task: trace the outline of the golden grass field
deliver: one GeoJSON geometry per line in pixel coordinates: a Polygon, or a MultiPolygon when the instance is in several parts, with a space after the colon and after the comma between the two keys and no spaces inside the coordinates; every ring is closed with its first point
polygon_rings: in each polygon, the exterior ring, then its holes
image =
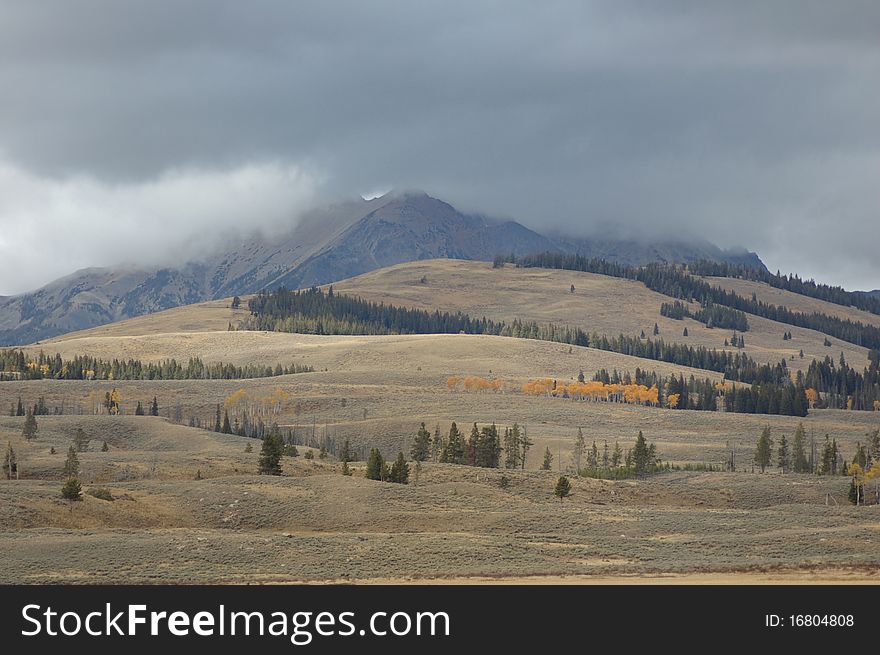
{"type": "MultiPolygon", "coordinates": [[[[18,455],[22,479],[0,482],[0,546],[5,554],[0,582],[403,582],[407,581],[538,582],[876,582],[880,563],[880,507],[852,507],[846,500],[849,478],[751,472],[755,441],[766,424],[775,438],[792,435],[801,418],[684,411],[523,395],[517,388],[529,378],[548,376],[564,381],[605,368],[631,372],[636,368],[711,377],[715,374],[564,344],[475,335],[346,337],[224,331],[247,314],[217,300],[65,336],[33,346],[33,350],[150,360],[199,356],[208,361],[311,364],[316,372],[251,380],[0,382],[0,413],[19,398],[32,405],[41,394],[51,409],[64,403],[65,415],[39,417],[37,439],[23,442],[21,417],[0,416],[0,446],[11,442],[18,455]],[[283,477],[257,476],[258,441],[179,425],[193,418],[212,425],[215,407],[241,388],[253,399],[282,392],[283,406],[269,418],[302,436],[323,435],[361,447],[379,446],[387,458],[408,448],[421,420],[445,432],[454,419],[465,431],[472,422],[525,425],[534,444],[523,471],[492,470],[427,462],[406,487],[363,479],[364,462],[354,463],[355,476],[343,477],[335,459],[285,458],[283,477]],[[630,447],[640,429],[668,461],[721,463],[736,448],[737,473],[670,472],[639,481],[606,481],[573,478],[573,497],[561,502],[551,494],[559,474],[568,469],[578,426],[588,440],[630,447]],[[79,455],[84,488],[110,488],[113,502],[89,496],[71,506],[59,497],[66,450],[78,426],[92,438],[88,451],[79,455]],[[506,379],[503,393],[450,391],[445,378],[465,374],[506,379]],[[96,403],[113,387],[121,394],[124,416],[94,415],[96,403]],[[136,402],[158,398],[160,417],[132,416],[136,402]],[[554,454],[553,471],[539,471],[545,447],[554,454]]],[[[633,282],[580,273],[492,268],[490,264],[443,260],[396,266],[333,285],[340,291],[397,304],[455,310],[509,320],[514,317],[578,325],[600,332],[632,334],[659,323],[662,337],[679,340],[683,323],[658,316],[662,297],[633,282]]],[[[802,347],[809,358],[843,350],[851,363],[866,356],[863,348],[822,347],[823,335],[750,317],[746,351],[772,361],[802,347]],[[796,339],[782,342],[786,328],[796,339]]],[[[878,413],[815,410],[802,422],[819,444],[827,433],[839,441],[846,459],[880,421],[878,413]]],[[[690,343],[720,346],[726,333],[687,320],[690,343]]]]}

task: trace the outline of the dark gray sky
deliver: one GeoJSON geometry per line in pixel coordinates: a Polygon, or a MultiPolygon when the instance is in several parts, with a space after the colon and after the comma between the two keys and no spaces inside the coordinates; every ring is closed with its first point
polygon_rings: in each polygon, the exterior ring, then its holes
{"type": "Polygon", "coordinates": [[[0,294],[24,291],[80,267],[125,261],[151,263],[202,251],[231,229],[286,225],[311,204],[388,189],[417,187],[465,209],[514,219],[539,230],[585,234],[609,230],[648,238],[692,235],[757,250],[769,266],[853,288],[880,288],[880,4],[871,1],[603,2],[168,2],[0,1],[0,294]]]}

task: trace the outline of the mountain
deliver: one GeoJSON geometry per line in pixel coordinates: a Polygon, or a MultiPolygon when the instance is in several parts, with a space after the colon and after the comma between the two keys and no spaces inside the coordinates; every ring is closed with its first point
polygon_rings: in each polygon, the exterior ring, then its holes
{"type": "Polygon", "coordinates": [[[423,259],[448,258],[490,261],[499,253],[527,254],[547,250],[562,250],[636,265],[656,261],[688,262],[703,259],[765,267],[756,254],[745,251],[725,251],[707,242],[642,243],[634,240],[588,239],[541,235],[514,221],[498,221],[487,217],[461,213],[452,206],[419,191],[343,203],[308,213],[288,232],[275,237],[255,236],[236,243],[214,256],[176,268],[86,268],[29,293],[0,298],[0,344],[20,344],[189,303],[244,294],[281,285],[296,288],[335,281],[394,264],[423,259]]]}

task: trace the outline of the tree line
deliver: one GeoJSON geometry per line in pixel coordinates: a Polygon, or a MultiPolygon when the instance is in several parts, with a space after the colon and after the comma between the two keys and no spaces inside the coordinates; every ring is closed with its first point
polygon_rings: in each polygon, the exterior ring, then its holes
{"type": "Polygon", "coordinates": [[[53,357],[41,351],[35,358],[22,350],[5,349],[0,351],[0,380],[31,380],[48,379],[71,380],[169,380],[196,379],[242,379],[267,377],[312,372],[313,367],[294,363],[286,367],[279,364],[275,366],[251,364],[240,366],[220,362],[207,364],[197,357],[190,357],[187,362],[179,362],[174,358],[156,363],[145,363],[139,360],[105,360],[85,355],[77,355],[65,361],[57,352],[53,357]]]}
{"type": "Polygon", "coordinates": [[[818,283],[813,280],[803,280],[796,275],[781,275],[778,270],[775,275],[764,269],[738,264],[702,260],[686,265],[691,274],[700,276],[742,279],[764,283],[775,288],[822,300],[846,307],[852,306],[880,316],[880,298],[861,292],[850,292],[839,286],[832,286],[818,283]]]}
{"type": "Polygon", "coordinates": [[[748,331],[749,325],[745,313],[728,307],[708,303],[699,307],[696,311],[692,311],[688,305],[677,300],[672,303],[662,303],[660,311],[661,315],[672,319],[679,320],[690,318],[704,324],[709,328],[724,328],[736,330],[742,332],[748,331]]]}
{"type": "Polygon", "coordinates": [[[248,329],[320,334],[402,334],[447,333],[484,334],[550,341],[588,347],[722,373],[728,379],[750,383],[759,379],[770,370],[761,366],[746,354],[666,342],[660,338],[629,337],[622,335],[611,337],[594,332],[590,334],[580,327],[560,326],[514,319],[511,323],[473,318],[466,314],[403,308],[388,304],[371,302],[355,297],[335,293],[331,287],[327,292],[317,288],[293,291],[282,287],[271,292],[264,291],[248,302],[252,315],[243,325],[248,329]]]}
{"type": "Polygon", "coordinates": [[[709,304],[720,305],[775,321],[818,331],[870,349],[880,349],[880,328],[848,319],[842,319],[819,312],[805,313],[793,311],[785,307],[759,301],[754,293],[749,299],[711,284],[690,274],[687,268],[682,265],[651,263],[638,267],[608,262],[604,260],[548,251],[519,258],[508,256],[501,261],[511,260],[517,267],[534,267],[582,271],[641,281],[648,288],[664,295],[690,302],[698,302],[704,306],[709,304]]]}
{"type": "Polygon", "coordinates": [[[837,365],[829,355],[821,361],[813,360],[805,373],[799,372],[798,376],[806,387],[814,389],[822,393],[815,406],[825,408],[829,408],[874,411],[880,410],[880,351],[873,350],[868,353],[869,365],[860,373],[848,365],[842,352],[837,365]]]}

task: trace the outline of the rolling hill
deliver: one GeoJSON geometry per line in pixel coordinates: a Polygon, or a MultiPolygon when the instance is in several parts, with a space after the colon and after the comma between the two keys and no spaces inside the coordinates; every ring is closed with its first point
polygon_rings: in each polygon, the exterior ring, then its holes
{"type": "MultiPolygon", "coordinates": [[[[813,409],[804,417],[682,410],[523,393],[522,382],[547,376],[565,383],[602,368],[631,373],[637,368],[718,380],[712,372],[590,348],[538,340],[467,334],[340,336],[226,330],[248,316],[227,298],[189,305],[57,337],[25,350],[157,361],[198,356],[211,362],[312,365],[314,372],[252,379],[124,380],[41,380],[0,382],[0,408],[43,400],[52,415],[40,416],[36,439],[24,440],[21,415],[0,418],[0,439],[18,452],[20,480],[0,480],[0,547],[9,554],[1,582],[289,582],[513,579],[598,581],[629,576],[638,582],[664,575],[741,582],[771,575],[780,580],[876,581],[878,534],[873,509],[852,507],[845,499],[849,477],[754,470],[756,436],[768,427],[775,441],[803,426],[809,442],[833,438],[848,462],[877,424],[877,412],[813,409]],[[474,426],[523,426],[532,442],[522,468],[495,469],[428,461],[412,468],[408,486],[365,479],[363,458],[370,448],[408,453],[420,424],[445,435],[454,420],[466,433],[474,426]],[[640,430],[677,469],[643,479],[601,480],[573,474],[575,438],[581,431],[588,446],[629,449],[640,430]],[[281,477],[258,475],[259,440],[211,430],[219,407],[235,420],[254,411],[297,443],[300,457],[284,456],[281,477]],[[66,450],[77,429],[84,430],[93,444],[78,455],[85,499],[71,508],[59,498],[66,450]],[[504,381],[497,390],[482,392],[449,385],[448,376],[483,376],[504,381]],[[551,494],[558,476],[570,474],[574,496],[562,503],[551,494]],[[357,454],[346,477],[335,454],[346,439],[357,454]],[[136,403],[157,399],[159,417],[134,415],[136,403]],[[123,415],[108,415],[101,402],[114,390],[123,415]],[[98,488],[112,494],[112,502],[89,494],[98,488]],[[733,453],[736,471],[721,470],[733,453]],[[541,470],[548,452],[552,470],[541,470]]],[[[390,266],[335,283],[334,290],[396,304],[584,326],[601,332],[634,334],[657,323],[664,339],[719,347],[727,331],[659,316],[664,297],[631,280],[563,270],[496,268],[485,262],[433,259],[390,266]]],[[[759,360],[774,361],[803,347],[809,358],[844,349],[850,362],[866,360],[865,350],[839,343],[829,350],[822,334],[751,317],[745,351],[759,360]]],[[[785,303],[856,316],[856,310],[790,294],[785,303]]],[[[777,291],[749,282],[757,295],[777,291]]]]}

